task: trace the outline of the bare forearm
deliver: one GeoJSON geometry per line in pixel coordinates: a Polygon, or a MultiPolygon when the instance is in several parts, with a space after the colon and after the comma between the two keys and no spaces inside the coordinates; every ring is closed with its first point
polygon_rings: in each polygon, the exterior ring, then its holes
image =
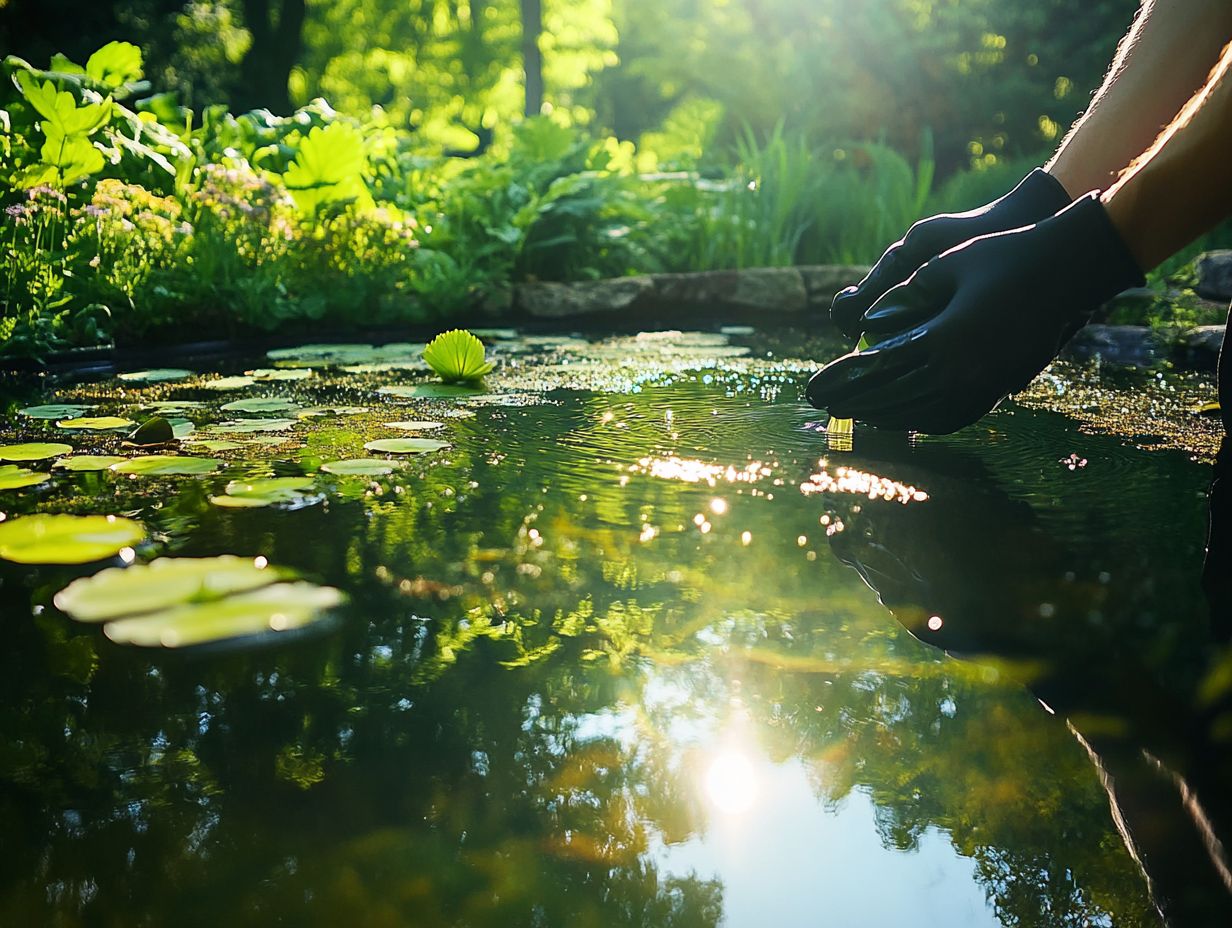
{"type": "Polygon", "coordinates": [[[1225,47],[1207,82],[1145,153],[1140,157],[1102,197],[1111,219],[1145,272],[1232,212],[1232,101],[1232,42],[1225,47]]]}
{"type": "Polygon", "coordinates": [[[1224,45],[1232,38],[1232,3],[1227,0],[1146,0],[1128,35],[1122,40],[1109,72],[1085,114],[1065,138],[1046,169],[1075,197],[1094,189],[1104,190],[1111,186],[1129,163],[1149,146],[1203,84],[1224,45]]]}

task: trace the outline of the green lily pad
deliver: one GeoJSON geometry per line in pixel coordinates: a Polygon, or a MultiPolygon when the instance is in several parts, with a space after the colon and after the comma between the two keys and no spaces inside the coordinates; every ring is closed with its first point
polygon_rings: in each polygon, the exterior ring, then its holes
{"type": "Polygon", "coordinates": [[[117,473],[147,476],[198,476],[210,474],[219,468],[222,462],[216,459],[203,457],[192,457],[173,455],[147,455],[129,459],[120,464],[115,465],[111,469],[117,473]]]}
{"type": "Polygon", "coordinates": [[[264,560],[224,555],[218,557],[196,558],[163,558],[126,568],[108,568],[90,577],[78,579],[56,594],[54,601],[57,608],[81,622],[101,622],[168,608],[186,603],[212,601],[237,593],[250,591],[295,576],[289,570],[267,566],[264,560]]]}
{"type": "Polygon", "coordinates": [[[395,438],[393,439],[381,439],[367,442],[364,446],[366,450],[385,453],[400,454],[425,453],[440,450],[449,446],[448,442],[433,439],[419,438],[395,438]]]}
{"type": "Polygon", "coordinates": [[[176,437],[170,421],[159,414],[145,421],[129,435],[127,443],[141,447],[155,446],[167,444],[176,437]]]}
{"type": "Polygon", "coordinates": [[[232,391],[237,390],[254,385],[256,381],[253,377],[236,375],[223,377],[205,382],[200,386],[204,389],[216,391],[232,391]]]}
{"type": "Polygon", "coordinates": [[[470,330],[472,334],[481,339],[491,341],[506,341],[518,338],[518,333],[515,329],[503,328],[479,328],[470,330]]]}
{"type": "Polygon", "coordinates": [[[300,409],[296,412],[296,417],[302,419],[329,416],[342,416],[363,414],[369,411],[367,407],[351,406],[317,406],[300,409]]]}
{"type": "Polygon", "coordinates": [[[377,390],[379,394],[418,399],[455,399],[480,395],[486,391],[482,388],[457,384],[441,384],[429,383],[412,385],[388,385],[377,390]]]}
{"type": "Polygon", "coordinates": [[[194,423],[188,419],[176,417],[168,420],[172,427],[173,436],[177,439],[181,439],[186,437],[194,432],[196,428],[194,423]]]}
{"type": "Polygon", "coordinates": [[[341,476],[382,476],[390,474],[395,470],[402,466],[401,462],[380,459],[360,458],[327,462],[320,465],[320,471],[341,476]]]}
{"type": "Polygon", "coordinates": [[[323,619],[330,610],[345,602],[346,596],[338,589],[302,582],[274,584],[251,592],[238,594],[215,602],[186,604],[150,614],[110,622],[104,628],[104,634],[116,643],[147,647],[184,647],[305,627],[323,619]]]}
{"type": "Polygon", "coordinates": [[[0,490],[18,489],[38,485],[47,482],[50,478],[47,473],[35,471],[15,465],[0,465],[0,490]]]}
{"type": "Polygon", "coordinates": [[[71,418],[81,416],[93,406],[78,404],[50,404],[23,408],[18,411],[20,415],[31,418],[52,420],[71,418]]]}
{"type": "Polygon", "coordinates": [[[100,471],[108,469],[128,459],[120,456],[100,455],[74,455],[70,457],[57,459],[53,467],[73,472],[83,472],[100,471]]]}
{"type": "Polygon", "coordinates": [[[0,523],[0,558],[24,564],[82,564],[110,557],[144,539],[145,528],[135,521],[114,516],[89,516],[37,514],[0,523]]]}
{"type": "Polygon", "coordinates": [[[485,347],[479,339],[466,330],[451,330],[437,336],[425,348],[423,358],[445,383],[473,382],[478,381],[493,370],[494,364],[485,360],[485,347]]]}
{"type": "Polygon", "coordinates": [[[373,362],[358,364],[350,364],[342,366],[340,370],[346,373],[355,374],[374,374],[395,371],[430,371],[430,366],[421,359],[402,361],[373,362]]]}
{"type": "Polygon", "coordinates": [[[246,374],[257,381],[294,381],[303,380],[313,376],[312,370],[305,368],[272,368],[247,371],[246,374]]]}
{"type": "Polygon", "coordinates": [[[444,423],[431,421],[398,421],[383,423],[388,427],[394,428],[406,431],[422,431],[435,430],[444,427],[444,423]]]}
{"type": "Polygon", "coordinates": [[[281,418],[265,419],[231,420],[209,426],[208,430],[212,432],[235,433],[239,434],[268,431],[283,431],[291,428],[297,424],[297,420],[281,418]]]}
{"type": "Polygon", "coordinates": [[[152,383],[174,381],[186,379],[194,375],[192,371],[181,369],[166,368],[162,369],[152,369],[118,374],[119,379],[128,382],[152,383]]]}
{"type": "Polygon", "coordinates": [[[299,405],[287,399],[270,397],[252,398],[234,401],[223,405],[220,409],[225,412],[236,412],[256,414],[287,412],[299,409],[299,405]]]}
{"type": "Polygon", "coordinates": [[[133,420],[114,416],[106,416],[102,417],[96,417],[74,418],[57,421],[57,427],[68,430],[86,430],[103,431],[127,428],[136,424],[133,420]]]}
{"type": "Polygon", "coordinates": [[[242,508],[252,508],[276,505],[301,505],[309,501],[314,480],[311,476],[294,477],[265,478],[231,481],[225,488],[225,495],[211,497],[210,502],[221,507],[242,508]]]}
{"type": "Polygon", "coordinates": [[[25,443],[21,444],[5,445],[0,446],[0,461],[31,461],[42,460],[69,454],[73,451],[72,446],[61,443],[25,443]]]}
{"type": "Polygon", "coordinates": [[[163,414],[185,410],[202,408],[206,403],[190,400],[162,400],[146,402],[139,405],[141,409],[148,409],[163,414]]]}

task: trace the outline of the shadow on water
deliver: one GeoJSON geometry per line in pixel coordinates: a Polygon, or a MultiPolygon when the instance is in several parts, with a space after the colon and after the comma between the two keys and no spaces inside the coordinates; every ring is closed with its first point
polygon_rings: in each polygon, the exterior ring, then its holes
{"type": "MultiPolygon", "coordinates": [[[[797,400],[808,366],[790,359],[792,342],[760,340],[755,356],[677,370],[624,369],[611,389],[524,367],[548,392],[525,404],[478,403],[462,418],[450,402],[388,403],[371,382],[319,376],[300,385],[259,388],[302,402],[369,404],[370,415],[297,425],[286,445],[234,452],[215,476],[146,482],[88,473],[60,476],[36,492],[0,497],[10,518],[37,511],[119,512],[141,520],[155,540],[140,556],[258,555],[348,592],[351,601],[330,627],[264,648],[181,652],[124,648],[55,610],[54,592],[98,567],[0,567],[0,924],[705,926],[836,924],[1123,928],[1226,923],[1218,838],[1226,833],[1231,668],[1210,619],[1226,622],[1225,492],[1215,493],[1207,608],[1201,581],[1207,469],[1180,452],[1140,452],[1053,413],[1007,408],[953,439],[906,444],[859,434],[852,454],[826,453],[814,414],[797,400]],[[393,419],[439,419],[451,447],[382,478],[320,479],[323,503],[295,509],[221,509],[208,501],[239,475],[312,473],[318,460],[356,454],[393,419]]],[[[114,413],[133,400],[108,385],[89,385],[87,399],[114,413]]],[[[574,346],[551,362],[572,377],[588,358],[574,346]]],[[[595,370],[631,347],[627,338],[596,353],[595,370]]],[[[10,421],[5,440],[38,437],[10,421]]],[[[219,401],[191,384],[183,397],[219,401]]]]}
{"type": "MultiPolygon", "coordinates": [[[[1232,451],[1226,444],[1217,463],[1210,496],[1208,543],[1202,574],[1205,602],[1160,584],[1157,571],[1109,583],[1105,575],[1082,570],[1092,554],[1066,544],[1046,529],[1029,505],[1006,494],[974,455],[944,445],[910,448],[865,464],[878,472],[932,487],[928,505],[893,508],[847,507],[843,529],[831,536],[832,549],[842,562],[854,568],[896,618],[918,638],[966,661],[990,661],[1024,683],[1048,711],[1063,717],[1099,772],[1118,831],[1145,879],[1154,905],[1169,925],[1226,925],[1232,918],[1232,863],[1227,852],[1232,835],[1232,689],[1210,683],[1226,656],[1232,620],[1232,501],[1228,484],[1232,451]]],[[[1144,519],[1135,534],[1116,543],[1146,550],[1152,548],[1157,525],[1144,519]]]]}

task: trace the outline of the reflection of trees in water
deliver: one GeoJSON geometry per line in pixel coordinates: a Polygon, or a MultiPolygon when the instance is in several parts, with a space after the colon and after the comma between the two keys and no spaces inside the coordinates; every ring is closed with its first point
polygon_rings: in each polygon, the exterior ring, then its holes
{"type": "MultiPolygon", "coordinates": [[[[109,647],[55,615],[0,619],[9,644],[0,660],[0,821],[11,866],[0,878],[0,911],[18,923],[43,923],[49,911],[149,923],[314,923],[711,925],[719,920],[723,890],[712,881],[660,875],[649,850],[654,840],[681,841],[704,830],[684,747],[666,734],[688,712],[713,719],[738,695],[765,750],[776,760],[799,758],[810,768],[820,799],[836,803],[857,789],[871,796],[884,844],[909,850],[930,827],[945,830],[957,851],[969,857],[1006,925],[1052,925],[1152,923],[1140,878],[1108,820],[1106,799],[1082,749],[1016,685],[989,679],[987,668],[945,660],[890,621],[827,552],[816,505],[803,505],[788,486],[774,505],[733,491],[638,477],[637,493],[620,491],[611,464],[580,470],[556,487],[553,476],[577,456],[558,441],[594,420],[586,403],[561,409],[506,413],[533,418],[533,434],[455,453],[456,467],[416,470],[401,495],[363,493],[295,513],[220,513],[168,499],[160,519],[200,521],[183,553],[260,552],[354,591],[355,605],[333,636],[210,657],[138,653],[109,647]],[[717,495],[731,508],[704,537],[691,520],[717,495]],[[667,706],[646,697],[648,680],[675,684],[688,697],[667,706]],[[626,714],[635,738],[613,734],[594,721],[626,714]],[[651,543],[638,541],[643,519],[661,530],[651,543]]],[[[16,576],[2,595],[19,604],[29,593],[16,576]]]]}

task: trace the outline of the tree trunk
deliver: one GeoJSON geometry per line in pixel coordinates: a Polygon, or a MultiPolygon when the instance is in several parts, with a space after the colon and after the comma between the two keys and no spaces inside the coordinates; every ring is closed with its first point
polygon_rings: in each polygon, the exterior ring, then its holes
{"type": "Polygon", "coordinates": [[[520,0],[522,29],[522,48],[525,95],[525,115],[529,117],[540,114],[543,102],[543,91],[542,57],[539,45],[539,38],[542,31],[542,0],[520,0]]]}
{"type": "Polygon", "coordinates": [[[299,57],[302,45],[302,30],[306,13],[306,0],[242,0],[245,25],[252,36],[252,43],[240,65],[239,85],[233,95],[232,105],[239,113],[258,108],[267,108],[277,114],[284,115],[290,113],[292,106],[289,96],[289,76],[299,57]]]}

